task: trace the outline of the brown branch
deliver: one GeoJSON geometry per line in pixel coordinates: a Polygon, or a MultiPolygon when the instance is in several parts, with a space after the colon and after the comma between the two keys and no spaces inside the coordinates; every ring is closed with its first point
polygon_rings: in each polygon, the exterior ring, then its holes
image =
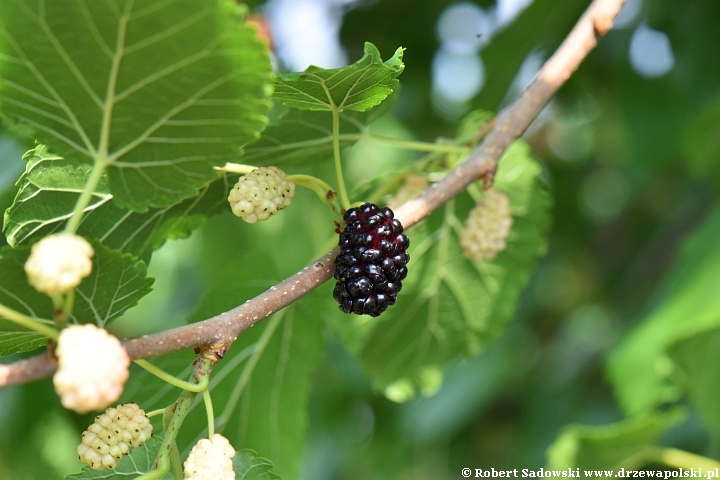
{"type": "MultiPolygon", "coordinates": [[[[512,142],[521,136],[560,87],[566,81],[597,43],[597,37],[608,31],[624,0],[594,0],[556,52],[545,64],[533,81],[517,100],[500,113],[495,127],[465,161],[452,171],[441,181],[431,186],[419,197],[406,203],[396,210],[396,216],[407,228],[418,222],[465,189],[470,183],[482,178],[491,178],[501,155],[512,142]]],[[[333,276],[336,248],[302,270],[260,295],[229,311],[204,321],[123,341],[131,358],[145,358],[207,344],[230,346],[237,336],[268,316],[293,302],[333,276]]],[[[0,365],[0,387],[22,383],[52,375],[57,367],[50,354],[43,354],[32,358],[7,365],[0,365]]]]}

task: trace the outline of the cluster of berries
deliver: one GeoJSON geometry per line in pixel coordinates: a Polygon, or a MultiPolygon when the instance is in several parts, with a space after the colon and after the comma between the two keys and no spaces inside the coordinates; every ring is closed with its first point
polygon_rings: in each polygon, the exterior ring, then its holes
{"type": "Polygon", "coordinates": [[[287,180],[285,172],[276,167],[261,167],[241,177],[230,192],[228,199],[233,213],[249,223],[254,223],[265,220],[279,212],[290,204],[295,192],[295,184],[287,180]]]}
{"type": "Polygon", "coordinates": [[[201,439],[192,449],[187,459],[184,464],[184,478],[187,480],[234,480],[236,477],[233,468],[232,459],[235,455],[235,451],[228,439],[219,434],[215,434],[208,439],[201,439]]]}
{"type": "Polygon", "coordinates": [[[95,417],[95,421],[82,435],[82,442],[77,448],[80,460],[95,470],[114,469],[121,458],[130,453],[133,449],[142,445],[152,434],[153,428],[143,410],[136,403],[120,404],[115,408],[109,408],[102,414],[95,417]]]}
{"type": "Polygon", "coordinates": [[[378,316],[391,305],[396,302],[397,296],[402,287],[402,281],[408,273],[407,266],[410,257],[406,252],[410,240],[403,233],[403,228],[390,208],[382,208],[368,202],[358,207],[348,209],[344,216],[346,226],[339,238],[340,252],[336,259],[335,278],[337,282],[333,292],[334,297],[343,312],[378,316]]]}
{"type": "Polygon", "coordinates": [[[508,197],[497,189],[492,188],[485,191],[483,195],[469,214],[461,238],[461,244],[465,257],[472,261],[480,261],[493,259],[498,253],[505,249],[507,241],[513,221],[508,197]]]}

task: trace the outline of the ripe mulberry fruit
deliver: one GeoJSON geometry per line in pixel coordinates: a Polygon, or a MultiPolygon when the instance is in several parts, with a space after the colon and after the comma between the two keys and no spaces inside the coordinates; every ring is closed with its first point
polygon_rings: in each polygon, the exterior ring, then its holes
{"type": "Polygon", "coordinates": [[[125,349],[117,338],[106,331],[91,324],[69,326],[60,332],[55,353],[58,359],[58,369],[53,378],[53,383],[64,407],[81,414],[91,411],[103,409],[117,400],[122,392],[124,384],[128,377],[129,357],[125,349]]]}
{"type": "Polygon", "coordinates": [[[234,457],[236,452],[228,440],[220,434],[215,434],[209,439],[201,439],[192,449],[187,459],[184,463],[184,478],[187,480],[232,480],[236,478],[231,459],[234,457]]]}
{"type": "Polygon", "coordinates": [[[337,282],[333,294],[343,312],[378,316],[391,305],[396,302],[397,296],[402,287],[401,281],[406,277],[409,256],[406,252],[410,240],[403,233],[403,227],[389,208],[381,208],[374,204],[366,203],[361,206],[347,210],[344,216],[346,226],[339,239],[340,252],[336,260],[335,278],[337,282]]]}
{"type": "Polygon", "coordinates": [[[479,261],[492,259],[501,251],[505,249],[507,240],[513,221],[508,197],[497,189],[492,188],[484,192],[477,204],[470,212],[465,224],[461,239],[461,243],[465,257],[472,261],[479,261]]]}
{"type": "Polygon", "coordinates": [[[47,236],[33,245],[30,255],[24,267],[29,283],[38,291],[50,296],[66,293],[80,284],[82,280],[90,274],[92,267],[91,257],[95,254],[91,244],[81,237],[70,233],[61,233],[47,236]]]}
{"type": "Polygon", "coordinates": [[[120,459],[145,442],[152,434],[153,428],[143,410],[136,403],[120,404],[115,408],[109,408],[102,414],[95,417],[95,421],[82,435],[82,442],[77,448],[80,460],[95,470],[114,469],[120,459]]]}
{"type": "Polygon", "coordinates": [[[285,172],[276,167],[262,167],[254,170],[250,173],[241,177],[230,192],[228,199],[233,213],[249,223],[254,223],[265,220],[279,212],[290,204],[295,191],[295,184],[285,178],[285,172]]]}

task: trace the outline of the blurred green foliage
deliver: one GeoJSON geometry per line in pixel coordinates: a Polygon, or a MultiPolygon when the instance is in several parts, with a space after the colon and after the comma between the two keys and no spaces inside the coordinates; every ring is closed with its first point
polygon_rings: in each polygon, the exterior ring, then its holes
{"type": "MultiPolygon", "coordinates": [[[[532,469],[553,465],[574,466],[588,458],[607,468],[635,447],[655,442],[719,459],[717,394],[720,390],[716,359],[720,244],[717,240],[720,161],[720,28],[720,1],[644,0],[639,18],[629,27],[610,31],[557,96],[550,116],[536,123],[525,138],[540,163],[554,203],[548,253],[533,273],[508,332],[478,356],[452,363],[433,395],[398,404],[376,392],[363,367],[343,346],[326,315],[313,315],[316,297],[330,297],[330,285],[324,285],[274,323],[270,318],[237,343],[218,372],[231,380],[217,390],[219,415],[231,400],[252,410],[252,388],[278,388],[278,401],[307,405],[307,414],[290,420],[295,430],[277,433],[227,414],[233,428],[259,437],[271,462],[299,455],[297,442],[308,429],[303,461],[280,467],[286,479],[459,479],[461,468],[532,469]],[[675,59],[675,67],[661,78],[644,79],[629,65],[628,50],[635,27],[642,22],[669,35],[675,59]],[[264,331],[274,325],[284,333],[260,360],[281,376],[312,374],[311,379],[281,378],[267,387],[248,379],[231,359],[249,355],[264,331]],[[277,369],[285,347],[299,350],[304,362],[289,370],[277,369]],[[686,404],[688,416],[654,410],[670,404],[686,404]],[[233,399],[236,386],[244,380],[248,386],[233,399]],[[318,329],[308,334],[301,326],[310,322],[318,329]]],[[[228,215],[214,219],[187,240],[169,242],[153,258],[149,270],[157,289],[126,314],[123,325],[112,325],[118,335],[133,335],[166,328],[231,307],[303,267],[333,243],[333,233],[321,227],[333,219],[306,191],[294,201],[310,208],[290,209],[263,225],[227,224],[228,215]],[[235,282],[216,291],[231,276],[235,282]],[[248,249],[258,253],[248,260],[248,249]]],[[[402,87],[388,124],[407,137],[429,141],[456,133],[457,125],[434,112],[430,98],[430,68],[438,43],[434,28],[439,14],[453,2],[442,0],[382,0],[364,3],[346,13],[340,37],[351,59],[360,58],[365,40],[374,43],[386,58],[399,46],[405,47],[402,87]]],[[[0,478],[52,480],[81,467],[72,455],[77,437],[92,420],[62,410],[48,380],[0,391],[0,478]]],[[[533,51],[549,56],[567,33],[589,1],[537,0],[481,51],[487,83],[467,108],[497,110],[508,102],[510,86],[525,58],[533,51]]],[[[0,136],[0,203],[7,209],[15,196],[11,184],[23,171],[22,152],[34,147],[0,136]]],[[[178,393],[133,370],[139,380],[126,391],[162,405],[178,393]]],[[[182,351],[157,363],[175,374],[188,373],[193,354],[182,351]]],[[[195,408],[187,422],[200,428],[204,421],[202,408],[195,408]]],[[[389,164],[406,164],[410,159],[386,152],[389,164]]],[[[277,415],[295,415],[282,404],[274,405],[277,415]]],[[[332,179],[331,169],[318,165],[316,174],[332,179]]],[[[360,143],[353,149],[378,153],[360,143]]]]}

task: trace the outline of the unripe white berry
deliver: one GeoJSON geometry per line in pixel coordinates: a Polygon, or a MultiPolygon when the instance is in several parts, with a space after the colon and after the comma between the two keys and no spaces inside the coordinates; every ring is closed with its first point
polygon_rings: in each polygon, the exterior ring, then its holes
{"type": "Polygon", "coordinates": [[[126,351],[117,338],[106,331],[91,324],[69,326],[60,332],[55,352],[58,359],[58,369],[53,378],[54,385],[64,407],[81,414],[105,408],[117,400],[122,392],[124,383],[127,379],[130,360],[126,351]]]}
{"type": "Polygon", "coordinates": [[[235,456],[235,450],[226,438],[219,434],[215,434],[209,439],[201,439],[192,449],[187,459],[184,464],[184,478],[187,480],[231,480],[235,479],[235,475],[231,459],[235,456]]]}
{"type": "Polygon", "coordinates": [[[153,428],[144,412],[137,404],[129,403],[109,408],[102,414],[95,417],[95,421],[82,435],[82,443],[76,448],[81,461],[96,470],[114,469],[120,459],[145,442],[152,434],[153,428]]]}
{"type": "Polygon", "coordinates": [[[395,210],[408,201],[417,197],[428,187],[429,183],[425,176],[419,175],[410,175],[405,178],[403,184],[392,197],[388,200],[387,205],[390,209],[395,210]]]}
{"type": "Polygon", "coordinates": [[[250,173],[241,177],[231,191],[228,198],[233,213],[249,223],[265,220],[279,212],[290,204],[295,191],[295,184],[285,179],[285,172],[276,167],[262,167],[254,170],[250,173]]]}
{"type": "Polygon", "coordinates": [[[491,188],[485,192],[477,204],[470,212],[465,224],[461,239],[461,243],[465,257],[472,261],[479,261],[492,259],[506,247],[506,243],[513,221],[508,197],[497,189],[491,188]]]}
{"type": "Polygon", "coordinates": [[[92,267],[91,257],[95,254],[91,244],[81,237],[70,233],[61,233],[47,236],[33,245],[30,256],[25,264],[25,270],[30,284],[37,290],[50,296],[62,293],[66,293],[79,285],[82,280],[90,274],[92,267]]]}

